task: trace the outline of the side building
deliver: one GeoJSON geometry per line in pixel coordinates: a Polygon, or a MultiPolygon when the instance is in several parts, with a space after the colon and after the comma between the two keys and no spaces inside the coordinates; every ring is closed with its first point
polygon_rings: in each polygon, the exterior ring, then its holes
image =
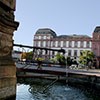
{"type": "MultiPolygon", "coordinates": [[[[38,29],[35,34],[34,37],[33,42],[33,46],[40,47],[48,48],[57,49],[64,49],[66,51],[65,56],[69,56],[73,58],[78,58],[80,56],[80,52],[83,50],[91,50],[92,46],[92,38],[86,35],[79,35],[75,34],[71,35],[61,35],[57,36],[57,34],[52,30],[48,28],[41,28],[43,29],[38,29]]],[[[50,56],[50,58],[55,57],[53,56],[57,53],[53,54],[50,52],[49,51],[48,56],[50,56]]],[[[43,55],[45,55],[45,52],[40,53],[43,55]]]]}
{"type": "Polygon", "coordinates": [[[100,68],[100,26],[97,26],[94,30],[93,34],[91,35],[93,36],[92,41],[92,49],[95,55],[95,60],[96,64],[95,62],[96,65],[94,65],[98,67],[96,68],[100,68]]]}

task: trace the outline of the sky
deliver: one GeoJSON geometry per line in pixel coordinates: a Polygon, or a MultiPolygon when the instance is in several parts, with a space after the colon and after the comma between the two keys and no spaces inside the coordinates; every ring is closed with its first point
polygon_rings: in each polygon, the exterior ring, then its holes
{"type": "Polygon", "coordinates": [[[79,34],[92,36],[92,34],[96,26],[100,26],[100,11],[99,13],[100,7],[100,0],[16,0],[16,11],[14,12],[15,16],[15,21],[17,21],[20,23],[18,28],[17,31],[14,32],[14,38],[13,36],[14,42],[14,43],[19,44],[28,45],[32,46],[33,44],[33,38],[36,31],[40,28],[49,28],[56,32],[57,35],[66,35],[79,34]]]}

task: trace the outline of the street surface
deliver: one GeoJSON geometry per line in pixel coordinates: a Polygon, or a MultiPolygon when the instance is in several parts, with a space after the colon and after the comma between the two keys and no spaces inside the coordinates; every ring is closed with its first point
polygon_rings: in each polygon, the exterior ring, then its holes
{"type": "MultiPolygon", "coordinates": [[[[87,69],[89,70],[85,69],[68,69],[65,67],[54,66],[53,68],[53,66],[49,67],[45,66],[45,68],[43,65],[41,70],[56,71],[61,72],[66,72],[66,74],[69,73],[79,74],[83,75],[87,75],[100,77],[100,69],[87,69]]],[[[37,65],[28,65],[24,64],[16,63],[16,67],[18,68],[29,69],[35,69],[39,70],[41,69],[36,69],[38,68],[37,65]]]]}

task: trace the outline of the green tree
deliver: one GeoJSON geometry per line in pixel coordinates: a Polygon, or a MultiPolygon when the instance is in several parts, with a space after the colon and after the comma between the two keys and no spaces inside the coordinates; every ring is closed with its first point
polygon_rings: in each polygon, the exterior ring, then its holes
{"type": "Polygon", "coordinates": [[[79,58],[79,62],[82,64],[87,66],[89,62],[92,62],[94,57],[94,53],[93,52],[88,50],[83,50],[85,51],[82,51],[79,58]]]}
{"type": "Polygon", "coordinates": [[[26,55],[26,59],[28,60],[32,60],[33,58],[33,51],[29,51],[31,52],[27,52],[26,55]]]}
{"type": "Polygon", "coordinates": [[[21,59],[26,59],[26,52],[23,52],[21,55],[21,59]]]}
{"type": "Polygon", "coordinates": [[[57,59],[56,58],[52,58],[49,60],[53,63],[57,63],[57,59]]]}
{"type": "Polygon", "coordinates": [[[55,56],[60,65],[66,65],[66,60],[64,55],[59,53],[57,53],[56,56],[55,56]]]}
{"type": "Polygon", "coordinates": [[[72,59],[69,57],[68,56],[66,60],[67,62],[67,67],[70,68],[68,67],[72,65],[72,59]]]}

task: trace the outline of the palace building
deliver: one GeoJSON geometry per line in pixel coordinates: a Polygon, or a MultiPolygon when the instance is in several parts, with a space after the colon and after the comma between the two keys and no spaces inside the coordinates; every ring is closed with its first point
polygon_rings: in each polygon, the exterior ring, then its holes
{"type": "MultiPolygon", "coordinates": [[[[64,49],[65,51],[65,56],[68,56],[72,58],[76,58],[78,59],[80,55],[80,52],[83,50],[89,50],[94,52],[95,56],[96,64],[97,68],[100,68],[100,26],[97,26],[94,30],[93,34],[92,32],[92,37],[91,37],[87,35],[79,35],[75,34],[71,35],[57,35],[56,32],[55,33],[52,29],[46,28],[38,29],[34,35],[33,44],[33,46],[38,47],[48,48],[53,49],[64,49]]],[[[50,58],[54,57],[55,54],[56,56],[56,51],[55,53],[53,52],[46,52],[42,51],[41,54],[43,57],[45,54],[50,58]]]]}
{"type": "MultiPolygon", "coordinates": [[[[79,35],[75,34],[71,35],[59,35],[59,36],[52,30],[48,28],[44,28],[42,29],[38,29],[34,36],[34,41],[33,39],[34,46],[38,47],[42,47],[56,49],[64,49],[66,53],[64,54],[67,56],[74,57],[78,58],[80,56],[80,52],[83,50],[91,50],[92,46],[92,38],[86,35],[79,35]]],[[[51,55],[53,54],[49,53],[51,55]]],[[[45,56],[44,52],[43,53],[45,56]]],[[[50,56],[52,57],[54,56],[50,56]]]]}

